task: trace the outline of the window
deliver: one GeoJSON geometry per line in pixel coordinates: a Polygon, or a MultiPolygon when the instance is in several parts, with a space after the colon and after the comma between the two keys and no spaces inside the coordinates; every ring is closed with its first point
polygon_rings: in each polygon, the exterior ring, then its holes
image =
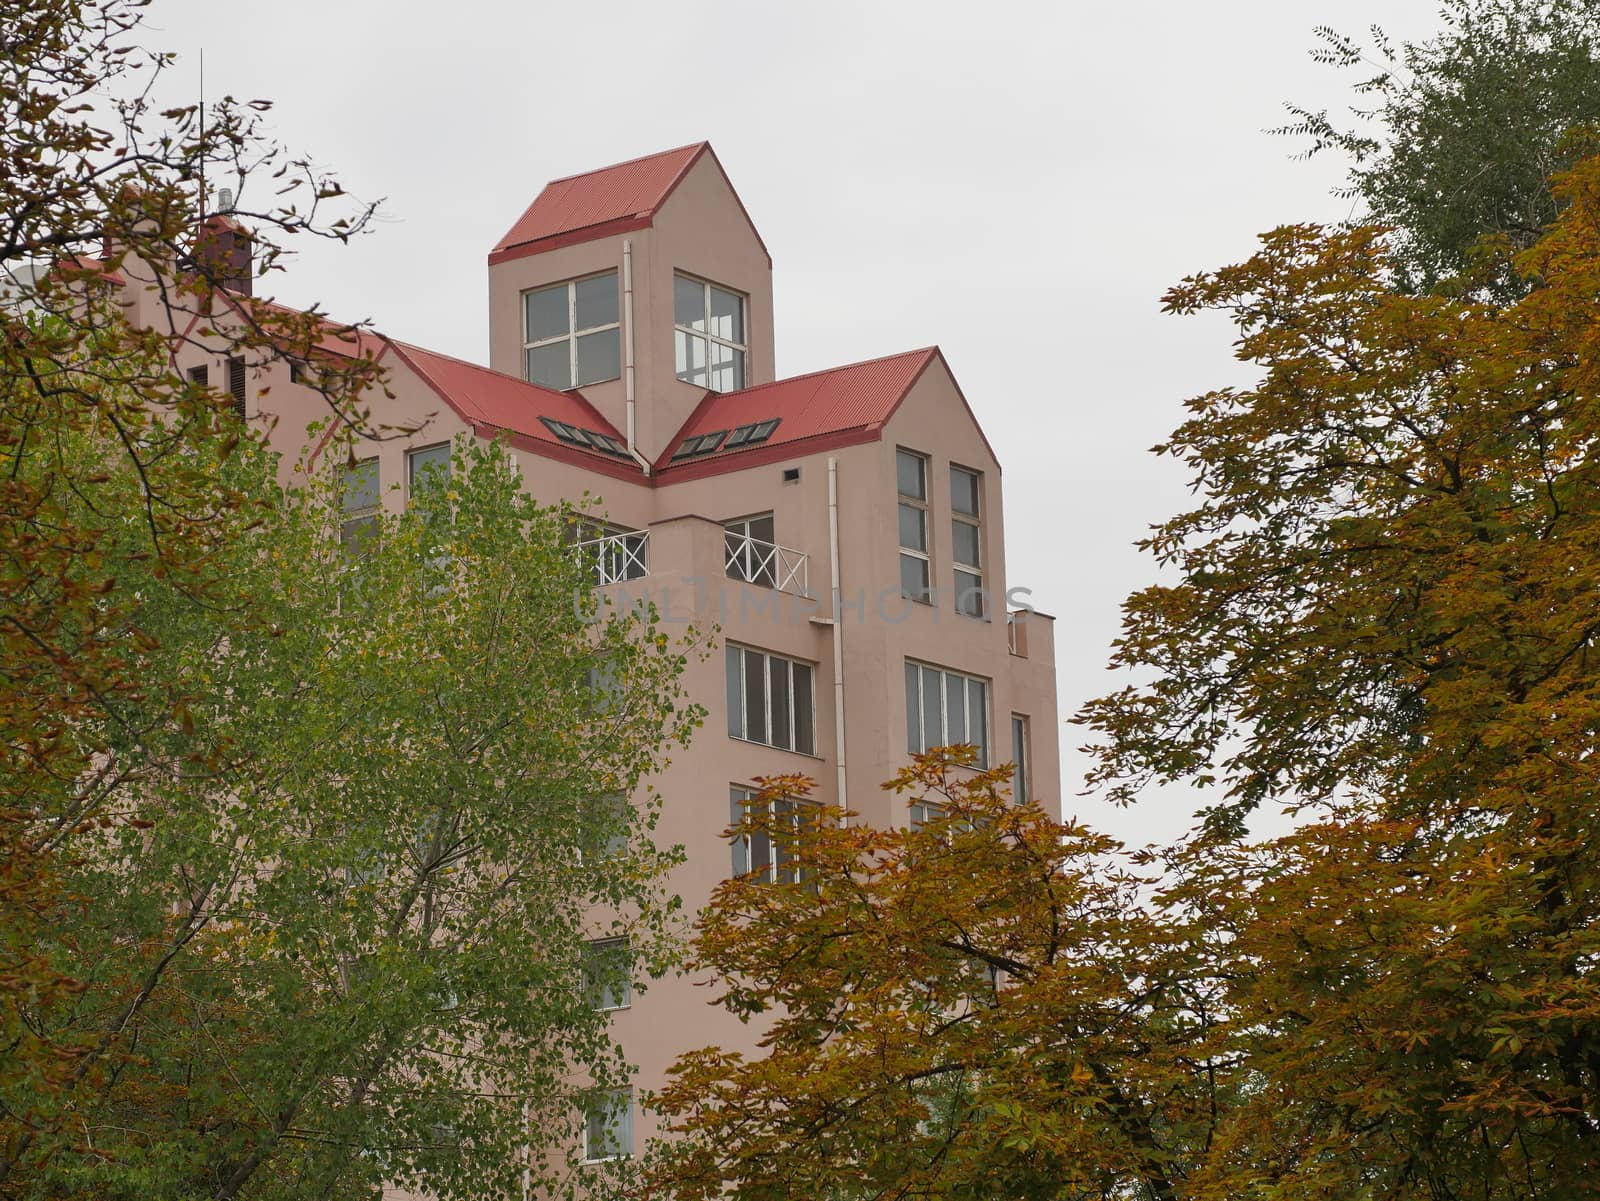
{"type": "Polygon", "coordinates": [[[562,390],[620,377],[621,369],[617,273],[611,272],[524,293],[524,320],[525,376],[530,382],[562,390]]]}
{"type": "Polygon", "coordinates": [[[913,830],[917,830],[944,816],[946,811],[943,806],[933,802],[920,800],[910,803],[909,808],[909,827],[913,830]]]}
{"type": "MultiPolygon", "coordinates": [[[[735,834],[732,843],[732,875],[736,877],[750,876],[761,883],[798,883],[802,877],[794,858],[792,840],[781,836],[773,837],[773,831],[790,830],[798,832],[802,824],[811,820],[812,808],[804,802],[775,797],[770,802],[771,829],[745,830],[735,834]]],[[[738,827],[759,796],[755,790],[738,785],[730,787],[730,827],[738,827]]]]}
{"type": "Polygon", "coordinates": [[[953,562],[957,612],[978,618],[985,617],[982,567],[980,499],[982,475],[953,465],[950,470],[952,521],[951,558],[953,562]]]}
{"type": "Polygon", "coordinates": [[[377,533],[380,496],[379,459],[370,458],[345,466],[341,492],[341,545],[347,558],[354,559],[362,556],[377,533]]]}
{"type": "Polygon", "coordinates": [[[579,518],[569,522],[566,535],[569,543],[589,569],[596,587],[641,578],[648,574],[649,557],[648,552],[649,535],[647,531],[637,531],[591,519],[579,518]]]}
{"type": "Polygon", "coordinates": [[[738,519],[725,523],[725,546],[726,574],[730,578],[758,584],[768,587],[776,587],[778,566],[773,514],[767,513],[738,519]]]}
{"type": "Polygon", "coordinates": [[[1020,802],[1030,799],[1029,788],[1028,719],[1025,715],[1011,714],[1012,761],[1014,765],[1012,794],[1015,801],[1020,802]]]}
{"type": "Polygon", "coordinates": [[[586,1162],[597,1162],[626,1157],[632,1154],[632,1094],[630,1089],[594,1090],[584,1098],[584,1157],[586,1162]]]}
{"type": "Polygon", "coordinates": [[[813,672],[811,665],[732,644],[726,646],[726,674],[729,734],[734,738],[813,755],[814,751],[813,672]]]}
{"type": "Polygon", "coordinates": [[[447,443],[436,446],[408,452],[407,458],[408,496],[414,499],[434,488],[446,487],[449,481],[451,462],[451,446],[447,443]]]}
{"type": "Polygon", "coordinates": [[[201,387],[207,387],[209,383],[209,368],[206,364],[190,368],[186,374],[189,381],[201,387]]]}
{"type": "Polygon", "coordinates": [[[606,793],[584,801],[584,828],[580,837],[579,862],[586,856],[596,862],[614,859],[624,854],[628,848],[631,806],[623,793],[606,793]]]}
{"type": "Polygon", "coordinates": [[[986,767],[988,763],[987,681],[907,659],[905,667],[908,749],[914,755],[935,747],[970,743],[977,749],[977,766],[986,767]]]}
{"type": "Polygon", "coordinates": [[[744,387],[746,350],[744,298],[738,294],[678,273],[674,278],[675,351],[677,378],[718,392],[733,391],[744,387]]]}
{"type": "Polygon", "coordinates": [[[903,596],[924,603],[931,602],[931,580],[928,527],[927,459],[920,454],[902,449],[896,451],[897,467],[901,592],[903,596]]]}
{"type": "Polygon", "coordinates": [[[232,397],[234,413],[241,418],[245,418],[247,414],[246,406],[247,400],[246,366],[243,358],[228,358],[229,391],[232,397]]]}
{"type": "Polygon", "coordinates": [[[631,984],[632,960],[629,939],[623,937],[589,942],[584,950],[583,981],[586,997],[591,1007],[599,1011],[610,1011],[631,1007],[631,984]]]}

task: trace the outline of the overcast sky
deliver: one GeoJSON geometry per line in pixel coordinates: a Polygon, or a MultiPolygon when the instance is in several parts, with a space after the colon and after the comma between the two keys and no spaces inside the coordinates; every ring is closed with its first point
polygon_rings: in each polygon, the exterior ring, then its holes
{"type": "MultiPolygon", "coordinates": [[[[198,81],[197,51],[204,46],[207,94],[272,99],[271,129],[282,141],[333,169],[355,195],[384,199],[382,223],[353,247],[308,250],[269,290],[441,351],[486,363],[486,253],[548,180],[703,138],[711,141],[774,256],[778,369],[783,376],[932,344],[941,345],[1003,464],[1010,584],[1031,587],[1036,607],[1056,615],[1061,718],[1116,682],[1103,669],[1123,598],[1154,575],[1132,543],[1188,499],[1182,472],[1147,451],[1181,420],[1184,398],[1250,376],[1230,359],[1230,328],[1218,320],[1161,316],[1158,297],[1182,276],[1247,256],[1255,233],[1289,221],[1343,219],[1351,209],[1331,194],[1344,169],[1336,160],[1293,161],[1295,142],[1263,132],[1283,120],[1283,102],[1340,108],[1351,100],[1347,79],[1307,58],[1318,23],[1357,33],[1375,20],[1396,36],[1422,36],[1435,27],[1435,0],[1241,0],[1018,4],[701,2],[639,3],[364,0],[155,0],[148,43],[182,54],[172,82],[198,81]]],[[[1125,812],[1081,796],[1081,731],[1063,725],[1064,810],[1136,842],[1178,834],[1189,822],[1190,798],[1168,794],[1125,812]]]]}

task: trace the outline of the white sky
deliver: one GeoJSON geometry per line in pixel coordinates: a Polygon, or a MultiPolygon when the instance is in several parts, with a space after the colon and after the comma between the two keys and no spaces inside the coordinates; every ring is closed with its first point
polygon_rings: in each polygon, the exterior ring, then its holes
{"type": "MultiPolygon", "coordinates": [[[[1283,101],[1341,108],[1351,100],[1347,79],[1307,58],[1317,23],[1356,33],[1375,21],[1396,36],[1424,36],[1435,27],[1435,0],[1157,0],[1104,4],[680,0],[675,3],[362,0],[155,0],[145,43],[182,54],[172,82],[198,81],[196,49],[205,48],[207,95],[273,99],[270,127],[282,141],[331,168],[356,196],[386,199],[377,230],[348,248],[309,248],[270,291],[442,351],[487,362],[486,253],[548,179],[709,138],[774,256],[779,375],[788,375],[936,343],[942,347],[1003,464],[1010,584],[1032,587],[1035,606],[1056,616],[1061,718],[1117,681],[1103,669],[1123,598],[1154,575],[1131,543],[1189,498],[1181,470],[1147,452],[1181,420],[1183,399],[1249,375],[1230,359],[1231,330],[1220,319],[1163,317],[1158,298],[1182,276],[1246,257],[1256,233],[1287,221],[1342,219],[1350,205],[1331,196],[1343,164],[1290,159],[1298,144],[1262,132],[1283,120],[1283,101]]],[[[1124,811],[1081,796],[1081,730],[1062,726],[1064,810],[1134,842],[1171,837],[1187,827],[1193,797],[1175,793],[1124,811]]]]}

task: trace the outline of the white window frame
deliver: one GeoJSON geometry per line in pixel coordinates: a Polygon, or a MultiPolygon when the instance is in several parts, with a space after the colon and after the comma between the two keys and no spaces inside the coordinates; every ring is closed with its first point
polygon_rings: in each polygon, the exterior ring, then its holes
{"type": "Polygon", "coordinates": [[[814,757],[816,753],[816,670],[814,664],[756,648],[728,642],[725,652],[729,736],[738,740],[814,757]],[[788,664],[789,746],[773,741],[773,708],[772,665],[774,661],[788,664]],[[747,656],[760,656],[763,661],[761,669],[765,738],[749,737],[746,687],[748,679],[747,656]],[[806,672],[810,683],[805,711],[796,702],[796,679],[800,668],[806,672]],[[800,747],[798,737],[803,727],[810,747],[800,747]],[[738,664],[736,673],[733,665],[736,659],[738,664]]]}
{"type": "Polygon", "coordinates": [[[621,937],[591,940],[585,945],[583,969],[583,987],[590,1006],[598,1012],[610,1012],[632,1008],[632,964],[630,940],[625,936],[621,937]],[[602,982],[596,979],[594,969],[596,961],[614,952],[620,952],[624,966],[619,980],[602,982]]]}
{"type": "MultiPolygon", "coordinates": [[[[734,878],[749,878],[761,883],[800,883],[803,877],[790,851],[769,835],[737,829],[752,804],[760,795],[757,789],[742,785],[730,785],[730,829],[734,829],[731,839],[731,871],[734,878]],[[757,839],[766,843],[765,848],[759,845],[757,839]]],[[[816,807],[803,801],[782,797],[771,799],[772,813],[797,831],[816,807]]]]}
{"type": "Polygon", "coordinates": [[[584,1164],[596,1164],[632,1157],[633,1132],[632,1127],[633,1089],[625,1089],[592,1090],[585,1095],[582,1111],[584,1164]],[[608,1123],[607,1129],[615,1131],[616,1151],[607,1146],[599,1149],[607,1153],[597,1154],[591,1137],[593,1133],[593,1120],[599,1106],[604,1106],[606,1115],[621,1117],[614,1127],[608,1123]]]}
{"type": "Polygon", "coordinates": [[[907,738],[908,753],[924,753],[932,747],[971,744],[978,750],[976,767],[986,768],[989,762],[992,725],[988,711],[991,698],[991,681],[907,657],[905,661],[906,674],[907,738]],[[934,672],[939,678],[939,737],[929,738],[923,722],[925,689],[924,676],[934,672]],[[961,730],[952,729],[948,686],[951,680],[963,681],[963,717],[961,730]],[[973,724],[974,708],[972,702],[973,684],[980,689],[981,702],[976,711],[981,719],[980,727],[973,724]]]}
{"type": "Polygon", "coordinates": [[[907,547],[901,540],[897,566],[902,597],[923,604],[933,604],[933,568],[929,492],[930,456],[904,447],[896,447],[897,513],[897,542],[900,538],[899,530],[900,512],[908,510],[918,512],[922,531],[923,548],[907,547]],[[899,487],[901,458],[917,461],[921,488],[921,496],[905,492],[899,487]],[[907,590],[903,563],[909,559],[920,560],[926,581],[923,593],[919,595],[907,590]]]}
{"type": "Polygon", "coordinates": [[[528,351],[553,345],[563,341],[568,343],[569,382],[565,391],[621,378],[621,304],[618,300],[618,320],[582,328],[577,327],[576,289],[578,284],[591,280],[608,277],[616,284],[617,270],[612,269],[578,277],[564,282],[527,289],[522,292],[520,317],[523,346],[522,366],[524,379],[533,382],[527,366],[528,351]],[[581,380],[578,375],[577,346],[579,337],[609,330],[618,330],[618,373],[593,380],[581,380]],[[532,295],[566,288],[568,324],[567,333],[532,341],[528,339],[527,301],[532,295]]]}
{"type": "Polygon", "coordinates": [[[983,590],[983,473],[953,464],[950,468],[952,532],[951,554],[956,611],[961,615],[981,619],[988,619],[983,590]],[[955,482],[958,474],[972,478],[975,511],[972,515],[957,511],[955,482]],[[967,564],[957,557],[960,540],[956,535],[962,526],[972,528],[978,562],[967,564]]]}
{"type": "Polygon", "coordinates": [[[703,386],[714,392],[737,391],[748,386],[750,358],[748,342],[749,336],[749,307],[747,295],[734,289],[682,271],[675,271],[673,301],[674,323],[674,361],[676,378],[693,386],[703,386]],[[739,342],[711,333],[711,292],[713,288],[737,299],[740,307],[740,327],[744,332],[745,341],[739,342]],[[677,341],[680,337],[701,339],[707,343],[705,359],[707,376],[707,384],[697,385],[676,367],[677,341]],[[702,316],[706,328],[699,330],[677,323],[676,283],[681,279],[700,286],[702,291],[702,316]],[[710,347],[712,343],[738,352],[738,378],[732,390],[719,388],[710,382],[712,374],[710,347]]]}
{"type": "Polygon", "coordinates": [[[724,522],[725,538],[725,571],[728,578],[770,587],[776,587],[778,563],[775,517],[771,510],[724,522]],[[770,523],[772,536],[768,539],[756,538],[752,527],[759,522],[770,523]]]}

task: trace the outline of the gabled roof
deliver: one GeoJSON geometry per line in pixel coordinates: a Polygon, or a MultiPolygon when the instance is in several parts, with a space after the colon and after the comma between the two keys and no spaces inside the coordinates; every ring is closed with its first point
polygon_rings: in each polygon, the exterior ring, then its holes
{"type": "Polygon", "coordinates": [[[930,347],[725,393],[708,393],[657,461],[656,470],[672,479],[746,467],[753,456],[773,457],[763,452],[783,447],[776,457],[809,452],[813,446],[798,448],[791,444],[826,438],[832,446],[873,439],[929,364],[941,356],[937,348],[930,347]],[[673,463],[673,456],[688,439],[773,419],[780,422],[769,438],[747,449],[723,449],[673,463]]]}
{"type": "MultiPolygon", "coordinates": [[[[708,141],[691,144],[549,182],[488,255],[490,265],[566,245],[646,227],[700,157],[709,155],[743,212],[743,207],[708,141]]],[[[744,213],[759,243],[760,235],[744,213]]]]}
{"type": "Polygon", "coordinates": [[[662,204],[695,160],[710,148],[708,142],[700,142],[549,182],[519,219],[495,246],[490,258],[510,249],[584,230],[592,237],[603,235],[596,227],[637,219],[642,224],[662,204]]]}
{"type": "Polygon", "coordinates": [[[556,456],[588,466],[621,468],[631,478],[641,478],[640,468],[630,459],[581,445],[559,435],[545,420],[575,429],[597,433],[622,444],[621,434],[586,400],[577,393],[554,391],[487,368],[410,344],[390,340],[395,352],[423,381],[481,435],[491,437],[501,431],[509,432],[516,443],[537,442],[539,450],[563,452],[556,456]]]}

